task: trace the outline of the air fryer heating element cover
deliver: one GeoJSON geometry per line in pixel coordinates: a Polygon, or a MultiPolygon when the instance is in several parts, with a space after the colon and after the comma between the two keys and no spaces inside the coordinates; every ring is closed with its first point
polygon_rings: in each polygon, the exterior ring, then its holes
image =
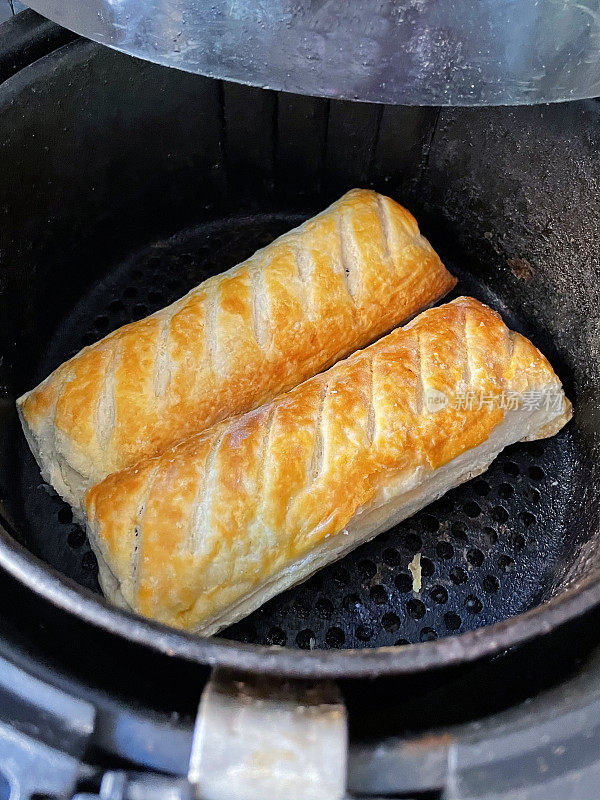
{"type": "Polygon", "coordinates": [[[0,157],[8,172],[2,186],[1,330],[2,438],[0,450],[1,564],[35,591],[84,619],[153,649],[198,661],[306,675],[355,675],[416,670],[475,658],[538,635],[600,600],[596,558],[598,539],[598,396],[600,355],[598,234],[600,219],[598,184],[599,108],[594,101],[539,108],[440,111],[326,101],[237,86],[151,65],[78,40],[6,80],[0,94],[0,157]],[[163,306],[208,275],[227,269],[353,186],[370,186],[406,204],[460,282],[458,290],[487,301],[549,356],[575,405],[575,418],[557,438],[508,448],[485,474],[267,605],[220,637],[208,640],[170,630],[109,606],[98,593],[95,559],[68,509],[42,481],[17,421],[13,400],[74,352],[118,326],[163,306]],[[422,553],[423,588],[413,593],[407,566],[417,551],[422,553]]]}

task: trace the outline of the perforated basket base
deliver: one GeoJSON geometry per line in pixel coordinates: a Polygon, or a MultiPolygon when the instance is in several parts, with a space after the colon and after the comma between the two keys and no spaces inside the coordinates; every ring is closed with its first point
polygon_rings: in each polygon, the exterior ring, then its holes
{"type": "MultiPolygon", "coordinates": [[[[573,446],[568,429],[553,439],[507,448],[484,475],[448,493],[444,498],[301,584],[277,597],[222,634],[234,640],[306,648],[362,648],[424,641],[489,624],[524,611],[547,597],[565,549],[565,501],[572,487],[573,446]],[[421,553],[422,589],[413,593],[408,564],[417,552],[421,553]]],[[[140,318],[172,302],[208,276],[231,267],[304,219],[299,215],[267,214],[216,220],[154,244],[112,269],[66,316],[30,373],[32,386],[68,357],[119,326],[140,318]]],[[[38,556],[82,585],[98,592],[97,565],[83,531],[73,523],[70,509],[44,484],[23,437],[19,436],[16,469],[19,491],[6,502],[21,540],[38,556]]],[[[501,301],[446,260],[450,269],[459,277],[458,293],[472,295],[502,311],[507,323],[519,331],[521,325],[507,313],[501,301]]]]}

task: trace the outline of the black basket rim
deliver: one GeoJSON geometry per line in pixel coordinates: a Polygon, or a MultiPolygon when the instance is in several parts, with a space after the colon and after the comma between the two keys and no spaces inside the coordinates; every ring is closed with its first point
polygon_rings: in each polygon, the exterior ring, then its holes
{"type": "Polygon", "coordinates": [[[4,527],[0,525],[0,566],[34,593],[66,612],[113,635],[162,654],[204,665],[303,678],[362,678],[389,675],[402,675],[463,664],[494,655],[548,633],[600,604],[600,571],[593,572],[587,578],[547,601],[523,613],[494,624],[433,641],[399,646],[360,649],[307,651],[284,647],[240,643],[216,637],[205,637],[174,629],[119,608],[44,563],[16,541],[4,527]]]}

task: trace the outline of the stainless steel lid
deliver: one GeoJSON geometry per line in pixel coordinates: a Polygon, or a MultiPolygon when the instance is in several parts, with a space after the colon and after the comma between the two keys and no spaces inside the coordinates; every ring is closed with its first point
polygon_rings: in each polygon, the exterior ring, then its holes
{"type": "Polygon", "coordinates": [[[270,88],[304,94],[398,104],[449,105],[527,104],[590,97],[600,94],[600,0],[126,0],[124,0],[29,0],[29,6],[52,20],[84,36],[137,57],[192,72],[270,88]]]}
{"type": "Polygon", "coordinates": [[[482,105],[536,103],[590,97],[600,94],[600,0],[115,0],[29,0],[31,8],[83,36],[135,56],[179,69],[274,89],[321,96],[418,105],[482,105]]]}

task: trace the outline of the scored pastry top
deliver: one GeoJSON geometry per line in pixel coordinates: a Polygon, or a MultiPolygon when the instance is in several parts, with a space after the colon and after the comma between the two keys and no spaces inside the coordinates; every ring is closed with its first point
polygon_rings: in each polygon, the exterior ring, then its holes
{"type": "Polygon", "coordinates": [[[553,435],[569,419],[571,411],[559,381],[545,357],[524,337],[509,330],[495,311],[471,298],[462,298],[423,313],[407,325],[252,412],[224,422],[126,470],[112,475],[87,492],[84,504],[91,540],[117,586],[123,603],[145,615],[179,627],[195,629],[222,609],[234,605],[331,538],[343,536],[345,528],[363,513],[410,492],[413,487],[462,454],[482,444],[510,413],[520,420],[499,447],[518,439],[553,435]],[[528,395],[538,397],[539,409],[525,407],[528,395]]]}
{"type": "Polygon", "coordinates": [[[77,354],[17,402],[25,430],[45,477],[73,505],[77,505],[85,488],[107,475],[234,414],[254,408],[334,363],[359,347],[364,346],[442,297],[456,283],[422,235],[412,215],[392,200],[367,190],[352,190],[331,207],[229,271],[209,279],[170,306],[118,330],[77,354]]]}

